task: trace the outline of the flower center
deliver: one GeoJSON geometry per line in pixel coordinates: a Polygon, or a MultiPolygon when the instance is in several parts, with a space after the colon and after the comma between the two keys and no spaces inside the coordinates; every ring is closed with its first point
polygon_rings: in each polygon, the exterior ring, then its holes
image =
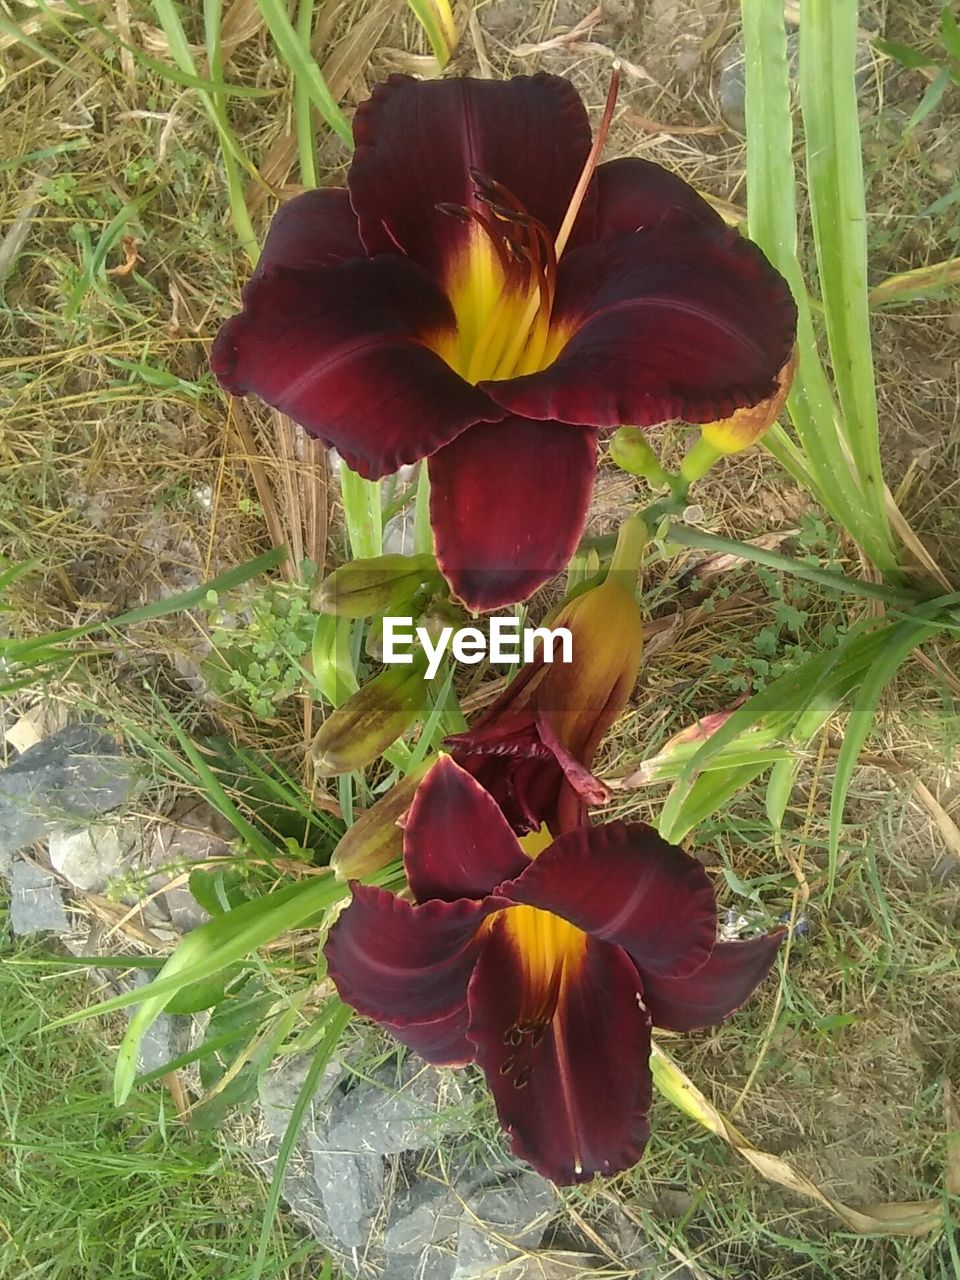
{"type": "Polygon", "coordinates": [[[474,186],[472,206],[440,203],[437,210],[470,225],[465,244],[445,284],[457,323],[456,332],[439,334],[428,344],[468,382],[495,381],[536,373],[554,363],[576,326],[552,317],[557,281],[557,266],[585,198],[611,122],[619,85],[619,67],[615,66],[601,123],[555,240],[545,225],[532,215],[506,186],[475,167],[468,170],[474,186]]]}
{"type": "Polygon", "coordinates": [[[438,210],[470,225],[469,242],[447,287],[457,319],[457,337],[445,341],[440,353],[469,383],[507,378],[541,370],[555,359],[567,336],[555,327],[551,334],[551,314],[556,291],[557,257],[553,239],[544,224],[530,214],[515,195],[489,175],[472,168],[475,205],[439,204],[438,210]]]}
{"type": "Polygon", "coordinates": [[[519,904],[503,912],[503,927],[520,958],[523,970],[521,1005],[518,1018],[504,1033],[504,1044],[517,1051],[507,1056],[502,1068],[504,1074],[511,1074],[516,1088],[526,1084],[529,1065],[528,1051],[540,1043],[553,1018],[564,984],[576,974],[584,958],[587,935],[562,917],[541,909],[519,904]]]}

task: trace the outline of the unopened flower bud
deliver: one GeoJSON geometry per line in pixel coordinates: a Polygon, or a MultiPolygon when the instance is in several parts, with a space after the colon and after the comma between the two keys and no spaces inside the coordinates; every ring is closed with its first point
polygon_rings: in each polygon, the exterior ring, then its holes
{"type": "Polygon", "coordinates": [[[328,717],[313,740],[311,758],[316,773],[321,776],[333,776],[361,769],[381,755],[415,720],[426,704],[427,695],[424,677],[426,660],[422,652],[414,655],[413,664],[388,668],[363,686],[328,717]]]}
{"type": "Polygon", "coordinates": [[[622,426],[614,433],[609,445],[610,458],[619,468],[630,474],[645,478],[653,487],[667,487],[669,480],[655,452],[641,429],[631,426],[622,426]]]}
{"type": "Polygon", "coordinates": [[[373,558],[351,561],[337,569],[324,580],[319,589],[319,607],[323,612],[344,617],[359,618],[387,612],[412,598],[423,584],[435,576],[439,579],[436,561],[431,554],[406,555],[388,554],[373,558]]]}
{"type": "Polygon", "coordinates": [[[369,809],[361,814],[340,840],[330,859],[330,865],[338,877],[345,880],[370,877],[402,854],[402,820],[413,800],[417,786],[436,760],[437,756],[431,755],[396,784],[369,809]]]}

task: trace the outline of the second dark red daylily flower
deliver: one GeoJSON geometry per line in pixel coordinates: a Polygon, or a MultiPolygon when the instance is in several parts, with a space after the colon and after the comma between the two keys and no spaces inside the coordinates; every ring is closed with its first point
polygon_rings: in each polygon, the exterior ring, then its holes
{"type": "Polygon", "coordinates": [[[566,564],[583,530],[596,467],[596,430],[626,423],[648,425],[676,417],[695,423],[721,419],[770,395],[794,339],[795,308],[787,286],[757,248],[734,231],[682,180],[641,159],[617,159],[596,168],[579,209],[571,201],[592,150],[589,123],[579,96],[565,79],[543,74],[500,82],[466,79],[426,82],[392,75],[354,115],[356,149],[345,188],[307,192],[278,210],[254,275],[243,291],[243,312],[224,324],[211,353],[211,365],[224,388],[236,394],[256,393],[337,449],[358,473],[373,479],[428,456],[437,561],[456,595],[477,611],[523,599],[566,564]],[[558,235],[572,211],[568,242],[558,263],[558,235]]]}
{"type": "Polygon", "coordinates": [[[737,942],[716,942],[715,894],[701,865],[644,825],[616,823],[571,831],[556,840],[528,837],[522,848],[491,796],[449,757],[442,757],[419,788],[404,829],[404,860],[415,905],[386,891],[353,883],[353,899],[331,929],[325,949],[329,973],[344,1001],[384,1024],[398,1039],[435,1065],[480,1064],[516,1154],[561,1185],[621,1171],[639,1159],[649,1134],[651,1024],[680,1032],[713,1025],[741,1006],[770,969],[783,933],[737,942]]]}

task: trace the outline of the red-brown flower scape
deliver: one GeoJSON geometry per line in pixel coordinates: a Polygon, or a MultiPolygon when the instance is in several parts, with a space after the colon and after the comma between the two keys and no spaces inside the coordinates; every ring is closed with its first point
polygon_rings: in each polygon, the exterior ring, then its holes
{"type": "Polygon", "coordinates": [[[353,899],[331,929],[325,950],[329,973],[345,1001],[383,1025],[432,1064],[452,1066],[476,1061],[483,1070],[515,1153],[560,1185],[619,1172],[639,1159],[648,1137],[652,1085],[648,1061],[651,1024],[681,1032],[713,1025],[743,1005],[770,968],[783,933],[734,942],[717,942],[714,890],[700,864],[641,824],[580,827],[551,842],[545,832],[519,843],[492,797],[449,757],[442,757],[420,785],[404,829],[404,860],[414,904],[383,890],[353,883],[353,899]]]}
{"type": "Polygon", "coordinates": [[[713,422],[771,397],[794,340],[796,311],[788,287],[757,247],[729,228],[686,183],[654,164],[631,157],[597,165],[587,114],[573,87],[563,78],[541,74],[502,82],[462,79],[425,82],[393,75],[355,112],[355,153],[344,189],[313,190],[283,205],[273,220],[258,267],[243,292],[243,312],[226,322],[212,348],[211,365],[223,387],[234,394],[256,393],[337,449],[359,474],[376,479],[420,458],[429,458],[432,526],[438,563],[456,595],[477,611],[524,599],[567,563],[583,530],[596,468],[596,430],[680,418],[693,423],[713,422]]]}

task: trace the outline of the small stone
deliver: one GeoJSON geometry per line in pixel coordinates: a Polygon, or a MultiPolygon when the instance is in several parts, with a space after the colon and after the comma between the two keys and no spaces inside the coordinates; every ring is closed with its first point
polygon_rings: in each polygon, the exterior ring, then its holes
{"type": "Polygon", "coordinates": [[[310,1134],[307,1141],[313,1148],[313,1177],[322,1202],[325,1223],[336,1238],[348,1248],[357,1248],[366,1242],[374,1218],[381,1205],[384,1178],[383,1161],[379,1154],[334,1152],[317,1145],[318,1134],[310,1134]]]}
{"type": "MultiPolygon", "coordinates": [[[[148,853],[148,864],[161,872],[150,880],[150,890],[155,893],[180,875],[182,870],[192,863],[200,863],[211,858],[224,858],[230,856],[229,828],[222,816],[206,802],[188,801],[170,814],[166,823],[157,830],[148,853]]],[[[172,923],[181,932],[187,932],[209,920],[209,914],[197,903],[186,884],[178,883],[160,893],[158,899],[167,912],[172,923]]]]}
{"type": "Polygon", "coordinates": [[[50,833],[48,849],[52,867],[78,889],[101,892],[122,871],[126,857],[134,846],[137,838],[137,830],[113,824],[98,826],[71,832],[58,829],[50,833]]]}
{"type": "Polygon", "coordinates": [[[457,1265],[452,1280],[471,1280],[515,1259],[519,1251],[534,1249],[539,1245],[550,1217],[556,1211],[558,1203],[557,1192],[551,1183],[531,1170],[482,1188],[465,1198],[465,1208],[458,1236],[457,1265]]]}
{"type": "Polygon", "coordinates": [[[456,1236],[461,1218],[462,1206],[459,1198],[450,1187],[433,1183],[417,1183],[396,1200],[392,1209],[384,1238],[384,1247],[388,1257],[400,1254],[419,1254],[426,1246],[435,1245],[456,1236]]]}
{"type": "MultiPolygon", "coordinates": [[[[303,1087],[310,1065],[308,1054],[284,1057],[277,1066],[261,1076],[257,1087],[263,1124],[271,1138],[279,1142],[284,1138],[292,1110],[303,1087]]],[[[340,1060],[333,1056],[325,1068],[316,1090],[315,1097],[305,1112],[303,1127],[308,1130],[317,1123],[315,1111],[317,1098],[323,1098],[335,1085],[343,1070],[340,1060]]]]}
{"type": "Polygon", "coordinates": [[[58,825],[84,823],[124,804],[132,792],[135,780],[131,763],[118,753],[117,743],[93,725],[76,725],[59,732],[31,747],[0,773],[0,872],[9,869],[12,854],[40,839],[58,825]]]}
{"type": "Polygon", "coordinates": [[[456,1255],[444,1246],[427,1245],[420,1254],[396,1255],[388,1257],[382,1273],[384,1280],[452,1280],[456,1267],[456,1255]]]}
{"type": "Polygon", "coordinates": [[[463,1100],[462,1088],[454,1076],[445,1077],[414,1059],[406,1059],[398,1077],[396,1069],[384,1068],[370,1081],[360,1082],[333,1101],[329,1130],[329,1147],[346,1152],[388,1155],[422,1149],[435,1145],[441,1136],[461,1130],[454,1108],[463,1100]]]}
{"type": "Polygon", "coordinates": [[[141,1042],[139,1063],[140,1071],[145,1073],[158,1069],[187,1051],[191,1026],[189,1017],[161,1013],[146,1031],[141,1042]]]}
{"type": "Polygon", "coordinates": [[[10,913],[11,928],[16,936],[23,936],[41,932],[67,933],[70,929],[70,924],[64,908],[62,896],[53,876],[30,863],[18,860],[13,863],[10,875],[11,886],[10,913]]]}

